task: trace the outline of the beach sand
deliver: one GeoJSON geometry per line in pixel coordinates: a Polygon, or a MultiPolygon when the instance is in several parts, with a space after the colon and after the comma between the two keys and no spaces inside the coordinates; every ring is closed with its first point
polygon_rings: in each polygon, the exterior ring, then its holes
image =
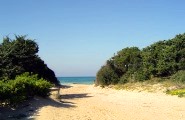
{"type": "Polygon", "coordinates": [[[60,95],[59,99],[56,99],[56,96],[53,94],[48,98],[35,97],[32,99],[22,104],[16,109],[4,108],[0,108],[0,120],[13,120],[17,119],[24,120],[85,120],[185,120],[185,98],[178,98],[177,96],[173,96],[167,95],[160,91],[153,93],[143,91],[139,92],[140,91],[134,91],[116,90],[111,88],[107,88],[95,87],[93,85],[89,85],[71,84],[73,85],[63,86],[60,90],[60,95]]]}
{"type": "Polygon", "coordinates": [[[161,92],[153,93],[146,92],[130,91],[120,90],[116,90],[109,88],[105,88],[95,87],[92,85],[85,85],[74,84],[67,86],[63,86],[60,92],[61,95],[59,100],[60,102],[49,101],[45,100],[40,103],[43,104],[34,115],[36,116],[36,120],[185,120],[185,98],[179,98],[176,96],[171,96],[161,92]]]}

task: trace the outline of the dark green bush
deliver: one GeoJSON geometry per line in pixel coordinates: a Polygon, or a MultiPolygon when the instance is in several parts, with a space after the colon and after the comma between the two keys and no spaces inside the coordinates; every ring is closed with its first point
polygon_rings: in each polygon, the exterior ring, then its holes
{"type": "Polygon", "coordinates": [[[15,79],[16,76],[22,74],[26,72],[37,74],[39,78],[43,78],[48,81],[55,84],[56,85],[61,85],[55,76],[55,74],[45,63],[38,55],[39,48],[37,43],[33,40],[25,38],[27,37],[25,36],[15,36],[15,39],[10,39],[12,38],[6,37],[4,38],[2,43],[0,43],[0,79],[15,79]]]}
{"type": "Polygon", "coordinates": [[[135,82],[136,81],[143,81],[151,79],[150,78],[150,74],[141,70],[139,71],[137,71],[134,75],[135,82]]]}
{"type": "Polygon", "coordinates": [[[46,96],[49,94],[49,88],[52,87],[52,84],[41,78],[42,79],[38,79],[37,75],[29,75],[29,73],[25,73],[21,75],[20,75],[15,78],[15,80],[4,81],[0,81],[0,100],[1,104],[3,102],[6,104],[16,104],[36,95],[45,97],[46,96]]]}
{"type": "Polygon", "coordinates": [[[174,38],[167,40],[159,41],[150,45],[146,47],[141,50],[139,48],[135,47],[128,47],[121,50],[117,52],[114,56],[110,58],[104,66],[98,71],[97,76],[97,85],[103,85],[116,84],[118,83],[123,84],[129,82],[144,82],[144,81],[152,79],[153,77],[162,78],[166,78],[172,76],[171,79],[172,79],[176,82],[185,83],[185,71],[184,73],[185,67],[185,32],[184,34],[180,34],[175,36],[174,38]]]}
{"type": "Polygon", "coordinates": [[[103,66],[99,71],[97,74],[96,81],[96,85],[104,85],[117,84],[119,80],[119,78],[117,74],[115,72],[111,67],[107,65],[108,66],[103,66]]]}
{"type": "Polygon", "coordinates": [[[49,89],[51,86],[51,84],[45,80],[43,79],[41,79],[35,82],[35,87],[34,85],[35,89],[34,91],[36,95],[43,96],[44,97],[48,95],[50,90],[49,89]]]}
{"type": "Polygon", "coordinates": [[[124,84],[128,82],[129,80],[128,81],[128,76],[124,75],[120,78],[119,84],[124,84]]]}
{"type": "Polygon", "coordinates": [[[180,70],[182,71],[179,71],[173,75],[172,74],[171,79],[175,82],[185,83],[185,71],[184,70],[180,70]]]}

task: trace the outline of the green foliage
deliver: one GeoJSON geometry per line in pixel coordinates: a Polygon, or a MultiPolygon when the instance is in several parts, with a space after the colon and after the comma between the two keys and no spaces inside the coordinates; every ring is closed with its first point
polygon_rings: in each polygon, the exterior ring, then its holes
{"type": "Polygon", "coordinates": [[[17,76],[16,76],[15,80],[4,81],[0,81],[0,100],[2,104],[3,102],[7,104],[14,105],[23,101],[35,95],[41,96],[44,97],[48,95],[49,93],[49,88],[53,86],[52,84],[41,78],[40,80],[37,75],[31,75],[28,73],[24,73],[24,74],[17,76]]]}
{"type": "Polygon", "coordinates": [[[108,85],[112,83],[119,83],[124,84],[128,82],[135,82],[148,80],[153,77],[167,77],[177,73],[177,75],[175,75],[172,77],[175,81],[184,82],[184,72],[180,72],[178,73],[176,72],[183,70],[185,70],[185,32],[184,34],[180,34],[175,36],[174,38],[157,42],[141,50],[140,50],[136,47],[129,47],[125,48],[120,51],[109,60],[107,62],[105,66],[101,68],[97,75],[97,83],[102,84],[108,85]],[[118,78],[114,79],[113,78],[114,82],[109,78],[112,77],[107,75],[110,71],[118,76],[118,78]],[[103,68],[107,66],[110,66],[106,68],[103,68]],[[107,69],[112,69],[108,71],[107,69]],[[105,78],[107,79],[102,79],[105,78]],[[104,82],[107,81],[109,82],[104,82]]]}
{"type": "Polygon", "coordinates": [[[174,38],[167,41],[160,41],[155,43],[150,46],[143,49],[142,53],[143,63],[143,67],[153,75],[156,76],[160,77],[169,76],[175,73],[180,70],[184,70],[185,68],[185,34],[182,34],[178,35],[174,38]]]}
{"type": "Polygon", "coordinates": [[[114,67],[120,71],[121,75],[129,71],[133,71],[131,72],[137,71],[138,68],[140,68],[142,59],[141,60],[140,51],[137,47],[130,47],[132,48],[127,48],[123,49],[117,53],[117,55],[113,57],[114,65],[114,67]]]}
{"type": "Polygon", "coordinates": [[[2,44],[0,44],[0,79],[14,79],[16,75],[19,75],[25,72],[33,73],[38,75],[41,79],[41,77],[57,85],[59,84],[59,81],[57,80],[53,71],[47,67],[47,66],[44,62],[37,54],[39,50],[39,48],[37,44],[34,40],[28,39],[26,39],[26,36],[15,36],[15,38],[16,39],[12,40],[8,37],[4,38],[2,44]]]}
{"type": "Polygon", "coordinates": [[[147,72],[142,71],[144,70],[138,70],[136,73],[135,71],[134,78],[136,81],[143,81],[151,79],[150,78],[150,74],[147,72]]]}
{"type": "Polygon", "coordinates": [[[120,84],[124,84],[128,82],[139,82],[147,80],[149,80],[149,74],[146,72],[141,71],[143,70],[139,70],[135,72],[130,72],[128,71],[125,75],[124,73],[122,77],[120,77],[119,85],[120,84]]]}
{"type": "Polygon", "coordinates": [[[178,95],[178,97],[185,97],[185,89],[177,89],[173,90],[169,90],[165,93],[172,95],[178,95]]]}
{"type": "Polygon", "coordinates": [[[124,74],[120,79],[119,82],[119,84],[124,84],[128,82],[129,81],[129,77],[128,76],[124,74]]]}
{"type": "Polygon", "coordinates": [[[185,71],[184,70],[180,70],[182,71],[179,71],[173,75],[171,77],[172,80],[179,83],[185,83],[185,71]]]}
{"type": "Polygon", "coordinates": [[[114,84],[118,83],[118,76],[111,67],[107,65],[108,66],[104,66],[98,71],[95,83],[97,84],[95,85],[107,85],[114,84]]]}
{"type": "Polygon", "coordinates": [[[50,83],[43,79],[38,80],[40,81],[35,81],[35,94],[40,96],[44,96],[43,97],[48,95],[50,91],[49,88],[53,86],[50,84],[50,83]]]}

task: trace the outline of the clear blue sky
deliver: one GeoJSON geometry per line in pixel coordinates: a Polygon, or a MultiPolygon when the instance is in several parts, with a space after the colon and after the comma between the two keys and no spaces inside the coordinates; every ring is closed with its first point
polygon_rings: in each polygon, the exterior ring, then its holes
{"type": "Polygon", "coordinates": [[[56,74],[58,76],[95,76],[99,68],[115,53],[125,47],[135,46],[142,48],[151,44],[157,41],[172,38],[177,34],[185,32],[185,0],[0,0],[0,37],[1,43],[3,37],[7,35],[12,36],[15,34],[20,35],[28,35],[28,38],[32,38],[38,43],[40,48],[39,55],[56,74]]]}

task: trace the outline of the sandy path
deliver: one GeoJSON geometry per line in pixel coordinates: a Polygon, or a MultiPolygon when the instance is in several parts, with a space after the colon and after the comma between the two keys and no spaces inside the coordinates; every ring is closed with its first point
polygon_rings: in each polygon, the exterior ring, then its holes
{"type": "Polygon", "coordinates": [[[41,108],[37,114],[37,120],[185,120],[185,98],[179,98],[175,96],[169,96],[162,93],[157,93],[137,92],[133,92],[121,90],[106,89],[102,89],[98,87],[94,87],[90,85],[77,85],[75,84],[62,89],[62,101],[61,105],[53,106],[49,105],[41,108]]]}

